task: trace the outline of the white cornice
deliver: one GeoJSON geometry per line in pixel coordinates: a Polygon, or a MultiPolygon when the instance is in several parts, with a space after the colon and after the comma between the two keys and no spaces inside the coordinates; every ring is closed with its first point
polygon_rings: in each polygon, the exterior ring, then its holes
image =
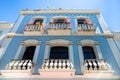
{"type": "Polygon", "coordinates": [[[85,14],[83,13],[92,14],[100,14],[100,11],[98,10],[86,10],[88,9],[83,10],[71,9],[50,9],[46,10],[23,10],[20,12],[22,15],[29,14],[41,14],[45,13],[43,14],[56,13],[82,13],[85,14]]]}

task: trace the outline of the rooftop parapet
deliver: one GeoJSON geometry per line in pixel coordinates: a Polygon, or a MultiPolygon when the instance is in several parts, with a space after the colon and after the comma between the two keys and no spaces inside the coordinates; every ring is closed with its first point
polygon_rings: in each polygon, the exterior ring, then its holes
{"type": "Polygon", "coordinates": [[[95,10],[83,9],[64,9],[58,8],[60,9],[52,9],[42,10],[44,9],[31,10],[30,9],[22,10],[20,13],[24,15],[27,14],[35,14],[42,13],[46,14],[51,13],[81,13],[94,14],[100,14],[100,11],[99,10],[95,10]]]}

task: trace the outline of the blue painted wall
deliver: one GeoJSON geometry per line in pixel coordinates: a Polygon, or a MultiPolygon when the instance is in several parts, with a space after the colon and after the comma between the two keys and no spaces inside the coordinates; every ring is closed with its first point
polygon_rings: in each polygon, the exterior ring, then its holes
{"type": "MultiPolygon", "coordinates": [[[[119,68],[117,63],[114,57],[113,58],[113,54],[106,39],[106,37],[102,36],[81,36],[73,35],[71,36],[14,36],[12,40],[7,49],[7,50],[3,56],[0,62],[0,69],[3,70],[5,69],[6,63],[7,65],[10,61],[10,60],[14,58],[18,49],[19,45],[20,42],[23,41],[31,39],[33,39],[41,41],[41,46],[39,51],[38,60],[37,58],[36,74],[38,74],[38,70],[41,66],[42,64],[45,51],[46,41],[48,41],[56,39],[63,39],[68,40],[73,42],[73,48],[74,62],[74,66],[76,70],[76,74],[81,74],[80,67],[81,67],[79,59],[78,49],[78,45],[77,42],[83,40],[87,39],[91,40],[95,40],[95,41],[99,42],[100,48],[102,52],[102,54],[104,58],[110,65],[115,72],[115,74],[119,74],[120,76],[120,68],[119,68]]],[[[29,14],[25,15],[25,16],[23,20],[20,24],[19,28],[18,28],[16,33],[21,33],[22,35],[25,27],[25,24],[29,22],[31,18],[37,16],[41,16],[46,17],[46,24],[48,24],[49,23],[51,18],[55,16],[68,16],[70,19],[70,21],[72,25],[72,32],[75,33],[76,33],[75,28],[75,17],[80,16],[85,16],[90,17],[90,19],[94,22],[95,26],[98,26],[101,32],[103,32],[99,23],[95,14],[29,14]]]]}
{"type": "MultiPolygon", "coordinates": [[[[113,70],[115,70],[115,74],[120,74],[120,70],[114,57],[113,58],[113,54],[105,37],[103,36],[36,36],[38,37],[32,36],[14,36],[12,40],[8,47],[7,51],[5,53],[0,62],[0,64],[3,64],[0,67],[0,69],[5,69],[6,64],[8,64],[10,60],[14,58],[18,49],[19,45],[20,42],[23,41],[30,39],[33,39],[41,41],[41,46],[40,48],[38,57],[37,62],[36,70],[39,71],[37,70],[41,67],[43,60],[45,50],[46,42],[47,41],[48,41],[56,39],[62,39],[69,40],[73,42],[73,49],[74,53],[73,51],[74,59],[74,66],[76,70],[76,74],[80,74],[81,73],[80,70],[80,64],[78,52],[78,46],[77,42],[83,40],[87,39],[94,40],[99,42],[100,48],[102,52],[102,54],[105,60],[109,63],[113,70]]],[[[36,73],[38,73],[37,71],[36,73]]]]}
{"type": "MultiPolygon", "coordinates": [[[[19,27],[17,31],[17,33],[23,33],[25,26],[25,24],[29,22],[31,19],[32,18],[38,16],[42,16],[46,18],[46,20],[45,24],[49,24],[51,18],[55,16],[68,16],[70,20],[72,27],[71,25],[72,29],[72,32],[75,33],[76,33],[75,19],[77,16],[83,16],[90,17],[91,21],[95,24],[95,27],[98,27],[102,34],[102,32],[103,32],[99,23],[95,14],[79,14],[75,13],[77,14],[29,14],[25,15],[25,16],[19,27]]],[[[46,27],[47,27],[47,26],[46,25],[46,27]]]]}

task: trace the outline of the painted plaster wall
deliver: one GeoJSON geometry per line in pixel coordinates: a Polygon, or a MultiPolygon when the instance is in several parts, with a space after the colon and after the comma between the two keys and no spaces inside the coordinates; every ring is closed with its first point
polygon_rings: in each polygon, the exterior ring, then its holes
{"type": "Polygon", "coordinates": [[[2,58],[0,62],[1,66],[0,64],[0,69],[5,69],[6,64],[8,64],[10,60],[14,58],[17,52],[19,45],[20,42],[23,41],[30,39],[34,39],[40,41],[41,41],[41,43],[38,57],[37,61],[36,72],[34,73],[38,74],[38,70],[41,66],[43,62],[43,59],[45,51],[46,41],[48,41],[56,39],[61,39],[68,40],[73,42],[73,48],[74,62],[74,66],[76,70],[76,74],[81,74],[80,67],[81,67],[79,59],[78,50],[78,46],[77,42],[83,40],[87,39],[91,40],[95,40],[95,41],[99,42],[99,45],[104,59],[109,63],[111,67],[115,72],[115,74],[120,74],[120,68],[119,68],[117,63],[110,48],[108,43],[105,37],[103,36],[41,36],[37,37],[33,36],[15,36],[12,40],[8,47],[8,48],[2,58]]]}

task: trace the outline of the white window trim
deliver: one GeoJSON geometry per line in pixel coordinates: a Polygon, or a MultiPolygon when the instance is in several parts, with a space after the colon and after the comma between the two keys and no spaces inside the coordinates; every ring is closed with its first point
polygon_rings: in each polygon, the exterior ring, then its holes
{"type": "Polygon", "coordinates": [[[73,49],[72,42],[67,40],[57,39],[49,41],[46,42],[46,46],[45,50],[44,59],[49,59],[50,52],[50,48],[56,46],[64,46],[68,47],[69,52],[68,50],[69,54],[69,59],[73,64],[74,66],[74,62],[73,49]]]}

